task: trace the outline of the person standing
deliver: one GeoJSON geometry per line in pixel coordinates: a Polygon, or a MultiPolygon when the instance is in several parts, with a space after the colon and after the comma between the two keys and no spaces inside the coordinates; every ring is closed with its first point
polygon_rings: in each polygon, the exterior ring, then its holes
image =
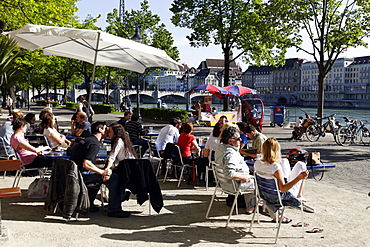
{"type": "Polygon", "coordinates": [[[92,118],[95,113],[89,102],[86,101],[84,96],[80,95],[77,99],[79,101],[78,105],[77,112],[82,112],[86,113],[87,117],[87,120],[91,123],[93,122],[92,118]]]}
{"type": "Polygon", "coordinates": [[[12,104],[13,106],[13,99],[8,95],[7,94],[6,101],[6,106],[8,110],[9,114],[8,116],[11,116],[12,114],[13,108],[12,104]]]}

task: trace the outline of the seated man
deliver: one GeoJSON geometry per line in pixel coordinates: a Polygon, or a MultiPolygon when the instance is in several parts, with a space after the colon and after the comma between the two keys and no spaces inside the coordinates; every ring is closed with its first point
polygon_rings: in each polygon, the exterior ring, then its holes
{"type": "Polygon", "coordinates": [[[125,124],[129,121],[131,120],[132,114],[131,112],[127,111],[124,113],[124,117],[120,119],[117,123],[123,125],[121,126],[125,127],[125,124]]]}
{"type": "Polygon", "coordinates": [[[144,132],[149,130],[144,130],[142,126],[139,122],[140,118],[138,114],[133,114],[130,121],[127,122],[124,127],[125,129],[129,134],[132,144],[141,146],[141,158],[149,148],[149,144],[147,140],[140,138],[140,135],[142,135],[146,133],[144,132]]]}
{"type": "Polygon", "coordinates": [[[91,126],[92,134],[83,141],[79,142],[73,150],[70,159],[74,161],[78,165],[83,177],[84,182],[88,189],[90,204],[90,212],[96,212],[100,208],[94,205],[94,201],[101,185],[103,183],[109,188],[109,194],[108,217],[126,218],[130,216],[129,212],[122,211],[121,206],[121,192],[119,189],[119,178],[117,174],[113,173],[110,168],[102,169],[99,168],[94,164],[101,145],[101,140],[107,136],[108,130],[107,123],[102,121],[97,121],[91,126]]]}
{"type": "Polygon", "coordinates": [[[242,150],[239,152],[243,155],[253,158],[257,158],[257,154],[261,154],[262,152],[262,146],[265,141],[267,138],[265,135],[257,131],[255,127],[253,125],[249,125],[244,128],[244,133],[246,134],[248,138],[252,140],[252,145],[251,152],[248,152],[248,150],[242,150]]]}
{"type": "Polygon", "coordinates": [[[76,115],[76,120],[71,120],[71,131],[73,136],[86,137],[91,136],[91,125],[89,121],[88,120],[86,113],[82,112],[78,112],[76,115]]]}

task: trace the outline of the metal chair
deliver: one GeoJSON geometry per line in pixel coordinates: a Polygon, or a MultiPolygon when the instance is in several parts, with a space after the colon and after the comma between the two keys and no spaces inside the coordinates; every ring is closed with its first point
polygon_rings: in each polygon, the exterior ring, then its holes
{"type": "MultiPolygon", "coordinates": [[[[283,218],[284,218],[284,213],[286,206],[282,203],[281,193],[279,189],[277,179],[272,175],[263,173],[255,172],[255,179],[254,179],[256,187],[257,201],[256,205],[263,203],[268,205],[268,202],[261,197],[261,192],[262,192],[278,196],[278,200],[277,204],[280,208],[275,212],[275,218],[280,220],[276,223],[277,230],[274,243],[276,244],[280,230],[283,218]]],[[[303,209],[303,205],[301,201],[301,205],[300,209],[301,211],[302,233],[302,238],[304,237],[305,229],[304,231],[303,209]]],[[[254,211],[249,231],[250,233],[254,222],[255,216],[259,214],[259,210],[258,205],[254,211]]]]}
{"type": "Polygon", "coordinates": [[[154,162],[158,164],[156,171],[156,175],[157,177],[159,172],[161,161],[165,159],[161,157],[159,152],[158,150],[155,142],[149,142],[149,154],[143,157],[145,159],[149,159],[149,161],[153,164],[154,162]]]}
{"type": "MultiPolygon", "coordinates": [[[[21,168],[19,171],[18,169],[13,183],[13,187],[19,185],[20,179],[23,173],[27,171],[33,171],[37,170],[39,172],[40,178],[43,178],[46,172],[47,172],[47,168],[26,168],[28,167],[22,164],[21,163],[21,168]]],[[[19,159],[20,161],[20,157],[18,153],[13,149],[15,154],[18,160],[19,159]]]]}
{"type": "Polygon", "coordinates": [[[167,159],[166,168],[166,172],[163,179],[163,183],[165,183],[168,173],[172,166],[175,170],[175,174],[177,178],[177,168],[180,168],[181,170],[179,179],[177,187],[179,187],[183,178],[184,170],[191,166],[188,164],[184,164],[181,154],[180,148],[178,145],[171,143],[167,143],[167,145],[173,145],[173,147],[170,159],[167,159]]]}
{"type": "Polygon", "coordinates": [[[249,194],[253,194],[255,190],[247,191],[249,192],[244,192],[240,191],[240,187],[235,181],[228,178],[224,175],[223,170],[220,165],[212,161],[211,166],[214,172],[216,184],[216,186],[206,214],[206,218],[208,219],[209,214],[214,201],[216,196],[217,190],[221,190],[221,192],[229,195],[233,195],[234,196],[234,200],[230,210],[226,225],[225,227],[227,228],[231,218],[231,216],[235,207],[235,212],[237,216],[238,214],[238,209],[237,200],[239,195],[249,194]]]}
{"type": "MultiPolygon", "coordinates": [[[[13,154],[9,153],[10,152],[8,151],[13,149],[9,146],[6,146],[5,142],[3,137],[0,137],[0,159],[11,160],[9,159],[15,158],[14,151],[13,154]]],[[[6,175],[6,171],[4,171],[3,176],[4,179],[6,175]]]]}

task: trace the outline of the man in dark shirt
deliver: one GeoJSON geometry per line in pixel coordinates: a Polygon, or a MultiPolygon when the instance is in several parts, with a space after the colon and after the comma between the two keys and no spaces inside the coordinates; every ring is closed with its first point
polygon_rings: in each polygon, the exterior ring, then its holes
{"type": "Polygon", "coordinates": [[[91,125],[89,121],[87,121],[88,119],[86,113],[82,112],[78,112],[76,115],[76,120],[73,122],[71,119],[71,127],[72,135],[81,137],[85,137],[91,136],[91,125]]]}
{"type": "Polygon", "coordinates": [[[140,139],[140,135],[144,135],[146,130],[144,130],[142,126],[139,122],[139,118],[140,118],[138,114],[133,114],[130,121],[127,122],[124,127],[125,129],[129,134],[131,142],[135,145],[140,145],[141,147],[141,157],[142,157],[149,147],[148,141],[141,138],[140,139]]]}
{"type": "Polygon", "coordinates": [[[111,217],[125,218],[130,216],[129,212],[122,211],[121,206],[121,192],[119,189],[119,178],[117,174],[112,173],[112,170],[108,168],[104,169],[98,168],[94,163],[97,155],[101,146],[101,140],[106,137],[108,130],[107,123],[103,121],[97,121],[91,126],[92,136],[80,141],[74,149],[70,158],[72,160],[76,163],[81,171],[84,181],[88,189],[90,204],[90,212],[99,211],[98,207],[93,204],[101,184],[103,183],[109,188],[109,195],[108,216],[111,217]]]}
{"type": "Polygon", "coordinates": [[[131,120],[132,113],[128,111],[124,113],[124,117],[120,119],[117,123],[121,124],[124,128],[125,126],[125,124],[129,121],[131,120]]]}

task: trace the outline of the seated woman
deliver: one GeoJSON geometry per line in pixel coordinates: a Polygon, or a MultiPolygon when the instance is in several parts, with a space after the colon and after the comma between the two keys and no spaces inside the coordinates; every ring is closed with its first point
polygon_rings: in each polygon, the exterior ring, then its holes
{"type": "MultiPolygon", "coordinates": [[[[236,180],[240,187],[241,192],[254,192],[254,186],[253,177],[249,173],[249,169],[239,151],[241,138],[240,137],[239,128],[235,125],[230,125],[223,130],[221,134],[221,142],[222,144],[218,146],[215,153],[215,157],[216,163],[222,167],[224,175],[228,178],[232,180],[236,180]]],[[[246,213],[249,214],[253,213],[255,205],[255,197],[252,193],[244,194],[246,206],[246,213]]]]}
{"type": "Polygon", "coordinates": [[[136,151],[135,150],[130,140],[129,136],[122,125],[117,123],[114,123],[109,126],[109,130],[108,135],[107,137],[111,139],[111,152],[110,152],[106,162],[106,168],[112,169],[114,163],[115,164],[116,164],[125,159],[137,159],[136,151]]]}
{"type": "Polygon", "coordinates": [[[54,149],[58,147],[67,148],[72,143],[62,134],[61,134],[54,128],[55,124],[55,118],[53,113],[45,113],[42,120],[40,125],[43,130],[43,135],[46,137],[51,148],[54,149]]]}
{"type": "Polygon", "coordinates": [[[48,159],[42,155],[43,151],[50,149],[51,148],[47,146],[41,147],[36,148],[29,144],[27,138],[26,140],[24,136],[26,129],[27,121],[21,118],[17,118],[12,121],[14,133],[11,137],[10,144],[16,152],[21,161],[22,164],[26,166],[26,168],[52,167],[52,159],[48,159]]]}
{"type": "MultiPolygon", "coordinates": [[[[279,144],[275,138],[268,138],[264,143],[262,147],[263,159],[255,161],[254,167],[255,171],[272,175],[276,177],[281,195],[283,205],[295,207],[303,206],[308,211],[314,212],[314,210],[306,205],[301,205],[301,201],[297,197],[298,193],[302,193],[303,185],[302,181],[308,177],[309,171],[301,164],[296,165],[293,169],[295,171],[289,174],[289,178],[287,184],[284,179],[288,175],[284,175],[284,171],[290,170],[289,162],[285,159],[282,163],[281,154],[281,149],[279,144]]],[[[268,203],[267,208],[271,217],[276,221],[275,212],[279,209],[273,206],[278,202],[278,196],[272,196],[261,191],[260,190],[261,195],[268,203]]],[[[291,219],[285,218],[281,222],[286,223],[291,222],[291,219]]],[[[301,162],[296,162],[299,163],[305,163],[301,162]]]]}
{"type": "Polygon", "coordinates": [[[203,151],[203,157],[210,157],[212,161],[213,159],[214,161],[214,156],[213,152],[215,151],[217,147],[220,143],[220,141],[218,138],[221,132],[221,128],[223,125],[224,124],[217,123],[216,124],[214,127],[212,132],[208,138],[206,145],[203,151]]]}
{"type": "Polygon", "coordinates": [[[183,131],[179,136],[177,145],[180,147],[181,155],[184,163],[189,163],[192,158],[194,158],[192,155],[192,149],[194,149],[196,153],[196,157],[197,155],[199,158],[200,152],[201,150],[196,141],[196,140],[195,136],[191,134],[193,131],[193,124],[189,122],[183,124],[183,131]]]}

